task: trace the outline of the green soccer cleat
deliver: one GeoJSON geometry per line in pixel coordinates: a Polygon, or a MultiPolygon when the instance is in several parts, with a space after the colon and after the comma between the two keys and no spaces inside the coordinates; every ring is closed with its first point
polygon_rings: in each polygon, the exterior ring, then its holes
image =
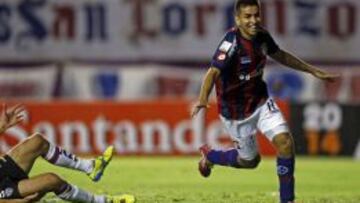
{"type": "Polygon", "coordinates": [[[102,176],[107,165],[108,165],[112,158],[114,152],[114,148],[113,146],[109,146],[103,153],[101,156],[97,157],[94,161],[94,166],[92,172],[88,174],[88,175],[92,181],[96,182],[100,180],[102,176]]]}
{"type": "Polygon", "coordinates": [[[134,196],[132,195],[124,194],[122,195],[112,196],[108,196],[106,200],[106,203],[135,203],[136,200],[134,196]]]}

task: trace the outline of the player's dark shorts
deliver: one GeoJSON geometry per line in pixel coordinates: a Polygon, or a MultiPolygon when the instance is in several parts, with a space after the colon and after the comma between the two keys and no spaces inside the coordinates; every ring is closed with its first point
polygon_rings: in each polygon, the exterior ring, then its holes
{"type": "Polygon", "coordinates": [[[28,179],[28,175],[16,164],[12,158],[7,155],[0,157],[0,199],[12,199],[21,198],[18,188],[18,182],[24,179],[28,179]]]}

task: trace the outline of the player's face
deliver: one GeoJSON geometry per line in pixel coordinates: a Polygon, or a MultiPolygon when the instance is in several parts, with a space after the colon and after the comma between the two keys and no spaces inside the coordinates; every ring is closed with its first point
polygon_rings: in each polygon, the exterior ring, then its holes
{"type": "Polygon", "coordinates": [[[254,37],[257,33],[261,22],[260,13],[258,6],[254,5],[250,5],[246,6],[241,6],[235,17],[236,24],[240,30],[240,31],[244,38],[250,39],[254,37]]]}

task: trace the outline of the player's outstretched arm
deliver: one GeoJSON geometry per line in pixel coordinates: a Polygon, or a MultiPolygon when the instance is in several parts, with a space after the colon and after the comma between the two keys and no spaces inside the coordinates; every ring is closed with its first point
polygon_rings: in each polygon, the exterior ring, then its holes
{"type": "Polygon", "coordinates": [[[301,71],[309,73],[318,78],[324,80],[332,82],[336,80],[340,76],[337,74],[335,74],[324,71],[313,66],[300,59],[288,52],[280,49],[280,50],[269,56],[278,62],[290,68],[301,71]]]}
{"type": "Polygon", "coordinates": [[[23,120],[24,116],[23,112],[24,110],[23,106],[20,104],[18,104],[12,107],[8,108],[7,107],[7,106],[4,102],[0,115],[0,134],[4,133],[7,129],[17,124],[23,120]]]}
{"type": "Polygon", "coordinates": [[[205,76],[202,83],[200,92],[199,96],[198,101],[193,108],[191,113],[191,117],[193,117],[197,115],[199,111],[203,108],[207,108],[208,106],[208,98],[210,94],[214,84],[215,80],[219,77],[220,73],[220,70],[214,67],[210,67],[205,76]]]}
{"type": "Polygon", "coordinates": [[[30,203],[38,201],[38,193],[34,193],[34,194],[29,195],[25,197],[22,199],[0,199],[0,203],[30,203]]]}

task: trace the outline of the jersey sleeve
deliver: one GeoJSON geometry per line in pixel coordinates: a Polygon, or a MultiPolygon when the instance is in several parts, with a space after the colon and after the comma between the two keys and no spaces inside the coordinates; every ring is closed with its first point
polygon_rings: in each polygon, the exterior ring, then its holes
{"type": "Polygon", "coordinates": [[[265,41],[267,49],[267,54],[270,55],[275,53],[280,49],[276,42],[275,41],[270,34],[271,33],[266,32],[265,35],[265,41]]]}
{"type": "Polygon", "coordinates": [[[222,70],[229,66],[228,65],[231,59],[235,52],[236,40],[236,35],[233,31],[228,31],[220,42],[212,58],[211,62],[211,66],[217,68],[221,70],[222,70]]]}

